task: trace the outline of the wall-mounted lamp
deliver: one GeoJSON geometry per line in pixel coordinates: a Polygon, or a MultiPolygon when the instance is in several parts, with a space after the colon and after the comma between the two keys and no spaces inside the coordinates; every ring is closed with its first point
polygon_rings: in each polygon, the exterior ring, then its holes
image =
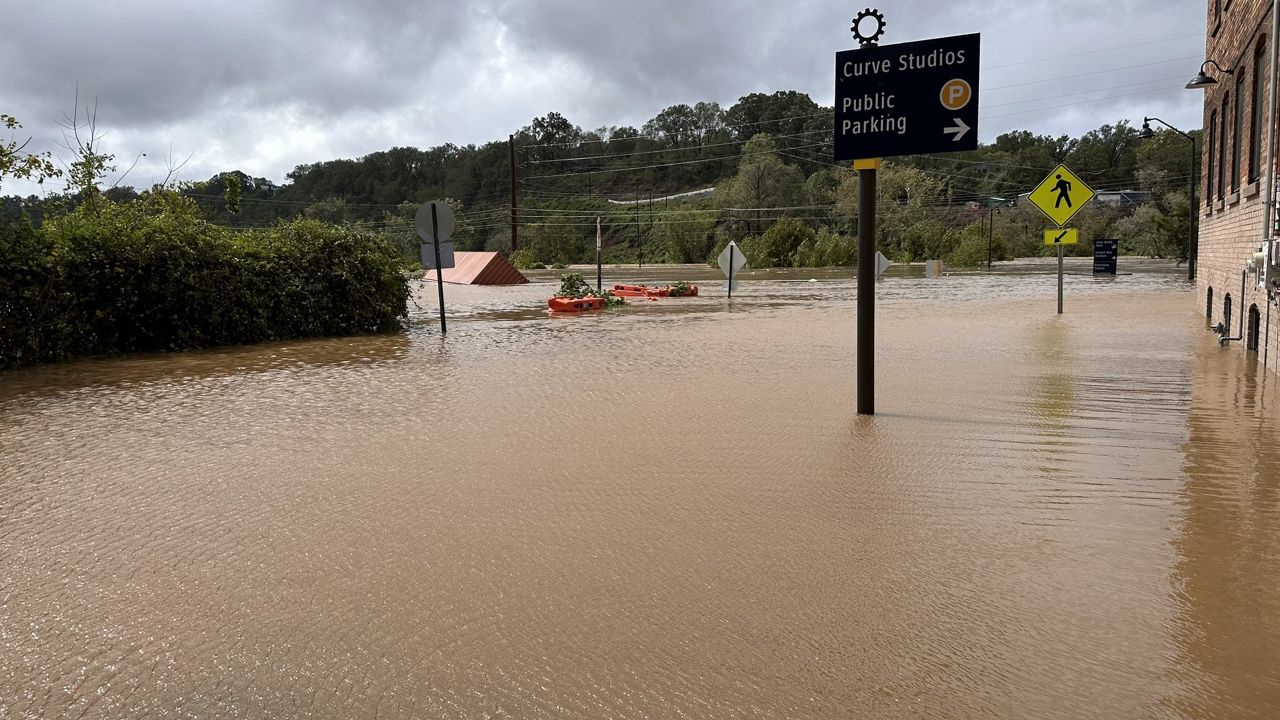
{"type": "Polygon", "coordinates": [[[1199,89],[1209,87],[1217,84],[1217,80],[1205,74],[1205,67],[1211,64],[1221,72],[1229,74],[1234,74],[1234,68],[1224,68],[1212,60],[1207,60],[1202,64],[1198,73],[1185,85],[1186,89],[1199,89]]]}

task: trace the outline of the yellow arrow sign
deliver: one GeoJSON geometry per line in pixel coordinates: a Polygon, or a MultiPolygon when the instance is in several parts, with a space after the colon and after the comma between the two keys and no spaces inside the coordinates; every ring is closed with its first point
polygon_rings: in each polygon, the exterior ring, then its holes
{"type": "Polygon", "coordinates": [[[1077,229],[1060,229],[1056,230],[1048,230],[1044,231],[1045,246],[1074,244],[1078,244],[1079,238],[1079,233],[1077,229]]]}
{"type": "Polygon", "coordinates": [[[1051,220],[1059,226],[1063,225],[1097,194],[1063,165],[1059,165],[1030,193],[1029,200],[1051,220]]]}

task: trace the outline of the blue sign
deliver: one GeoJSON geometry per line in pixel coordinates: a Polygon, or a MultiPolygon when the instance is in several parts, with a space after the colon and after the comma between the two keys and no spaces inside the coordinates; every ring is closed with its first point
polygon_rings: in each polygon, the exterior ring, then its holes
{"type": "Polygon", "coordinates": [[[1118,240],[1112,239],[1094,239],[1094,248],[1093,273],[1117,275],[1118,240]]]}
{"type": "Polygon", "coordinates": [[[977,149],[978,138],[980,34],[972,34],[844,51],[836,53],[835,132],[834,159],[840,161],[977,149]]]}

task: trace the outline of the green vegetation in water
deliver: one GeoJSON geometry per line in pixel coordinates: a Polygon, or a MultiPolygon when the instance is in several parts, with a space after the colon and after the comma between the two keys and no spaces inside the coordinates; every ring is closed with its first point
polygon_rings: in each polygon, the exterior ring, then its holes
{"type": "Polygon", "coordinates": [[[407,313],[408,284],[399,251],[382,236],[302,218],[263,229],[237,233],[204,220],[196,203],[172,191],[157,189],[124,204],[99,196],[58,217],[48,217],[38,230],[25,221],[0,223],[0,369],[79,356],[147,351],[168,351],[306,337],[398,332],[407,313]]]}
{"type": "Polygon", "coordinates": [[[677,281],[669,284],[669,297],[679,297],[689,295],[692,290],[690,284],[684,281],[677,281]]]}
{"type": "Polygon", "coordinates": [[[568,273],[561,276],[562,283],[560,289],[555,293],[555,297],[579,299],[590,297],[596,297],[605,298],[605,308],[626,306],[626,302],[623,298],[615,297],[610,289],[599,291],[589,285],[580,273],[568,273]]]}

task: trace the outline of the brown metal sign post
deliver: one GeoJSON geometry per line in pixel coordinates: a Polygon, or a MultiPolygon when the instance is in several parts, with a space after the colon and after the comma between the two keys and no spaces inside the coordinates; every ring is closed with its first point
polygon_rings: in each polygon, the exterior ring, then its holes
{"type": "Polygon", "coordinates": [[[857,381],[857,413],[861,415],[874,415],[874,376],[876,245],[875,224],[877,172],[882,162],[878,159],[854,161],[854,167],[858,174],[859,189],[858,240],[856,365],[857,381]]]}
{"type": "Polygon", "coordinates": [[[859,184],[858,217],[857,368],[857,413],[874,415],[874,297],[877,272],[875,212],[879,158],[971,150],[977,147],[979,96],[980,37],[977,33],[882,46],[878,44],[886,26],[884,14],[868,7],[854,17],[851,30],[861,47],[835,53],[834,160],[854,162],[859,184]]]}
{"type": "Polygon", "coordinates": [[[441,334],[447,332],[443,287],[444,282],[443,278],[444,264],[454,268],[452,244],[446,256],[442,258],[440,245],[449,239],[455,228],[455,218],[452,210],[442,199],[425,203],[419,207],[415,214],[415,229],[422,242],[421,255],[424,267],[429,264],[426,245],[431,244],[438,289],[441,334]]]}

